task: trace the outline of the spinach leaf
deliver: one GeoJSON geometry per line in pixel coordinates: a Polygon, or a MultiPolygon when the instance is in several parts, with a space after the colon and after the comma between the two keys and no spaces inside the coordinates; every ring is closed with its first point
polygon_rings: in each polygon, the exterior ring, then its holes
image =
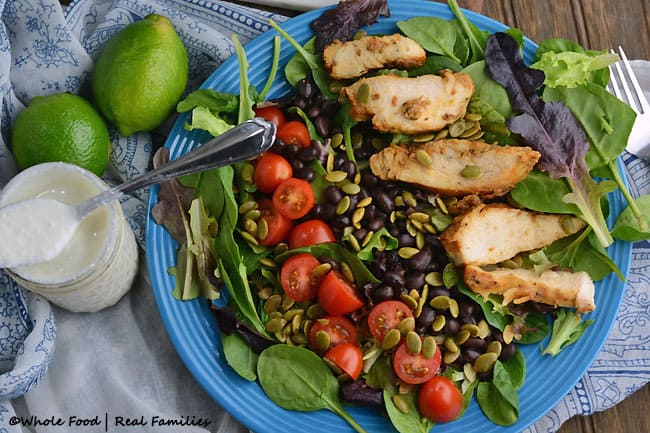
{"type": "Polygon", "coordinates": [[[323,65],[321,56],[317,54],[311,53],[304,48],[275,22],[271,19],[269,23],[278,33],[294,47],[311,71],[315,82],[321,92],[326,98],[331,99],[337,98],[338,96],[329,90],[330,78],[323,65]]]}
{"type": "Polygon", "coordinates": [[[279,67],[279,60],[280,56],[281,42],[280,38],[277,34],[273,39],[273,53],[272,62],[268,77],[265,85],[259,95],[257,100],[263,101],[270,90],[272,86],[279,67]]]}
{"type": "Polygon", "coordinates": [[[236,332],[229,335],[222,333],[221,339],[224,355],[227,362],[236,373],[243,378],[250,381],[256,380],[257,376],[256,371],[258,356],[243,339],[236,332]]]}
{"type": "MultiPolygon", "coordinates": [[[[284,68],[284,74],[287,81],[292,87],[296,87],[297,83],[302,79],[306,77],[309,70],[309,67],[300,53],[296,53],[289,59],[284,68]]],[[[306,42],[303,46],[303,49],[310,54],[315,54],[316,51],[315,46],[315,36],[306,42]]]]}
{"type": "Polygon", "coordinates": [[[212,89],[199,89],[189,94],[177,104],[177,112],[186,112],[200,106],[204,107],[215,113],[232,113],[238,108],[238,100],[236,95],[217,91],[212,89]]]}
{"type": "Polygon", "coordinates": [[[489,298],[485,298],[481,295],[476,293],[471,290],[463,283],[458,284],[459,291],[474,300],[481,308],[488,323],[498,329],[502,331],[509,322],[509,319],[503,314],[502,310],[497,303],[489,298]]]}
{"type": "Polygon", "coordinates": [[[415,41],[427,51],[434,54],[444,55],[456,62],[460,64],[462,60],[455,56],[455,51],[456,39],[458,35],[455,26],[448,21],[437,17],[415,17],[404,21],[399,21],[395,24],[402,32],[405,35],[415,41]]]}
{"type": "Polygon", "coordinates": [[[483,31],[479,29],[467,19],[458,4],[456,0],[448,0],[448,5],[456,17],[462,30],[464,35],[468,39],[471,55],[469,62],[470,64],[483,59],[484,57],[484,50],[489,33],[487,31],[483,31]]]}
{"type": "Polygon", "coordinates": [[[514,424],[517,421],[519,412],[519,402],[516,390],[512,382],[508,373],[501,362],[497,361],[494,366],[492,382],[480,382],[477,389],[477,401],[481,409],[488,418],[496,424],[505,426],[514,424]]]}
{"type": "Polygon", "coordinates": [[[289,113],[294,114],[301,118],[305,124],[308,130],[310,138],[318,141],[323,142],[323,138],[319,135],[316,129],[314,124],[309,117],[303,110],[298,107],[291,107],[288,109],[289,113]]]}
{"type": "Polygon", "coordinates": [[[383,394],[385,407],[392,424],[399,433],[427,433],[433,426],[433,422],[424,417],[420,416],[416,401],[416,396],[415,392],[403,393],[398,393],[396,387],[389,387],[384,389],[383,394]],[[398,408],[393,399],[400,399],[401,404],[405,407],[398,408]],[[409,411],[403,412],[404,409],[409,411]]]}
{"type": "Polygon", "coordinates": [[[393,370],[389,355],[383,352],[379,358],[378,357],[364,378],[366,382],[370,387],[385,389],[389,387],[394,381],[394,370],[393,370]]]}
{"type": "Polygon", "coordinates": [[[247,73],[249,66],[245,51],[237,35],[233,33],[232,39],[238,60],[239,70],[239,88],[240,92],[239,99],[239,105],[238,124],[255,117],[255,114],[252,108],[255,102],[254,98],[251,91],[251,87],[247,73]]]}
{"type": "Polygon", "coordinates": [[[505,118],[511,117],[512,112],[512,108],[507,91],[502,85],[498,83],[489,76],[486,71],[486,62],[483,60],[470,64],[461,71],[469,75],[474,83],[475,87],[473,98],[480,98],[496,110],[499,114],[505,118]]]}
{"type": "Polygon", "coordinates": [[[650,227],[650,195],[645,195],[635,199],[636,206],[640,211],[645,223],[645,229],[640,228],[638,219],[634,214],[631,208],[627,207],[618,217],[612,231],[612,235],[617,238],[625,241],[629,241],[633,242],[650,239],[650,230],[646,227],[650,227]]]}
{"type": "Polygon", "coordinates": [[[356,163],[356,158],[352,144],[351,130],[358,122],[352,119],[350,112],[351,105],[349,101],[346,101],[341,104],[340,108],[335,117],[335,123],[341,127],[343,132],[343,142],[345,146],[346,155],[348,159],[356,163]]]}
{"type": "Polygon", "coordinates": [[[547,316],[544,314],[534,312],[530,312],[525,315],[523,326],[525,332],[523,332],[521,337],[516,342],[523,344],[529,344],[536,343],[544,339],[548,334],[550,330],[549,322],[547,316]]]}
{"type": "Polygon", "coordinates": [[[521,351],[518,348],[515,353],[512,357],[505,361],[501,361],[501,363],[506,372],[508,373],[510,381],[512,385],[516,390],[520,389],[523,385],[525,381],[526,375],[526,361],[521,351]]]}
{"type": "Polygon", "coordinates": [[[425,62],[422,66],[410,69],[407,71],[408,77],[416,77],[422,75],[435,74],[439,74],[440,70],[447,69],[457,72],[461,72],[462,68],[460,64],[448,57],[439,55],[431,55],[426,58],[425,62]]]}
{"type": "MultiPolygon", "coordinates": [[[[373,250],[377,249],[380,250],[392,250],[398,247],[398,240],[390,234],[390,233],[384,226],[379,231],[375,232],[366,246],[361,249],[357,254],[358,258],[364,261],[373,261],[374,257],[373,250]]],[[[353,234],[349,235],[353,237],[353,234]]]]}
{"type": "Polygon", "coordinates": [[[344,409],[339,399],[339,384],[329,368],[321,358],[313,352],[304,348],[282,344],[272,346],[262,352],[258,360],[257,371],[260,384],[268,397],[275,403],[288,410],[307,411],[313,411],[321,409],[327,409],[340,416],[352,426],[354,430],[361,433],[365,431],[344,409]]]}
{"type": "Polygon", "coordinates": [[[532,170],[524,180],[518,183],[510,193],[511,198],[520,206],[536,211],[541,212],[565,214],[574,214],[579,211],[573,204],[564,202],[563,197],[570,193],[569,186],[561,179],[552,180],[547,173],[536,170],[532,170]]]}

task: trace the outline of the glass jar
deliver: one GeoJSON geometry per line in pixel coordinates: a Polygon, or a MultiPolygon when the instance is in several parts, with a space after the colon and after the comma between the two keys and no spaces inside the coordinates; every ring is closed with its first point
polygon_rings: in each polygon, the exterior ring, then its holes
{"type": "MultiPolygon", "coordinates": [[[[138,269],[138,250],[134,235],[124,216],[118,200],[108,205],[95,210],[81,222],[70,242],[58,256],[46,262],[8,269],[9,275],[23,287],[41,295],[56,305],[73,312],[95,312],[113,305],[127,293],[132,284],[138,269]]],[[[51,198],[67,204],[75,205],[107,189],[108,185],[92,173],[75,165],[57,162],[36,165],[21,172],[11,180],[0,193],[0,207],[19,201],[34,198],[51,198]]]]}

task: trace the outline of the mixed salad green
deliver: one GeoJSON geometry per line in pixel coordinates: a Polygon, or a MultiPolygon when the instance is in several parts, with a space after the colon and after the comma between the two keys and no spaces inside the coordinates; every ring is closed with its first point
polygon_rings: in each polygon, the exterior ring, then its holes
{"type": "MultiPolygon", "coordinates": [[[[227,306],[212,305],[222,333],[223,351],[228,362],[243,379],[257,380],[272,401],[287,409],[303,411],[327,409],[343,417],[357,431],[364,431],[345,410],[342,400],[379,407],[399,432],[428,432],[435,422],[447,422],[460,417],[474,395],[488,419],[503,426],[515,423],[519,414],[517,391],[525,379],[525,359],[515,345],[536,343],[553,333],[542,354],[554,355],[579,338],[591,323],[574,310],[534,304],[504,305],[499,295],[479,296],[465,286],[458,268],[440,248],[438,237],[451,222],[458,197],[441,197],[411,186],[388,182],[381,187],[395,192],[383,213],[370,185],[377,185],[368,168],[368,155],[385,147],[425,141],[431,137],[381,133],[351,117],[349,103],[338,99],[340,87],[351,83],[333,80],[324,67],[321,52],[333,39],[353,39],[358,29],[388,12],[386,3],[349,0],[328,11],[312,25],[317,35],[303,46],[272,21],[271,25],[280,34],[273,39],[274,58],[268,81],[260,92],[248,82],[246,53],[237,39],[233,38],[239,62],[240,88],[238,96],[201,88],[179,103],[178,112],[191,112],[185,128],[206,130],[213,136],[257,115],[279,123],[279,139],[268,157],[190,176],[160,185],[159,202],[151,212],[181,244],[173,272],[176,280],[174,296],[182,300],[204,297],[211,301],[221,297],[221,285],[227,286],[227,306]],[[270,101],[265,99],[279,70],[280,36],[289,41],[297,53],[281,70],[297,94],[270,101]],[[370,205],[382,221],[378,223],[368,216],[370,205]],[[404,230],[395,229],[401,217],[407,223],[404,230]]],[[[605,250],[615,238],[630,241],[650,238],[647,196],[634,201],[627,190],[617,164],[635,118],[634,111],[606,91],[609,64],[618,60],[615,55],[587,50],[570,41],[553,39],[542,42],[530,67],[522,60],[523,33],[516,29],[492,35],[475,27],[463,14],[455,0],[448,1],[455,20],[419,16],[397,23],[397,29],[427,50],[425,65],[407,70],[386,69],[371,73],[414,77],[449,70],[468,74],[476,87],[465,116],[474,138],[511,146],[528,145],[542,154],[535,169],[504,198],[510,203],[536,212],[575,215],[586,222],[586,228],[539,250],[514,257],[507,266],[584,271],[596,282],[613,272],[625,278],[605,250]],[[619,189],[629,203],[610,232],[605,221],[608,211],[607,192],[619,189]]]]}

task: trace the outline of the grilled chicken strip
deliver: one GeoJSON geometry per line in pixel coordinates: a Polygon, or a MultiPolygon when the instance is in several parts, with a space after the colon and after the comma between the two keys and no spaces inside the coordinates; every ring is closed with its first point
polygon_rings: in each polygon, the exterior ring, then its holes
{"type": "Polygon", "coordinates": [[[504,297],[503,304],[514,303],[522,303],[528,301],[534,301],[556,306],[576,308],[577,312],[584,313],[593,311],[595,307],[594,298],[594,283],[586,272],[553,271],[549,270],[542,272],[539,276],[533,269],[514,269],[498,268],[489,272],[477,266],[467,265],[464,271],[464,282],[472,291],[486,296],[490,294],[500,294],[504,297]]]}
{"type": "Polygon", "coordinates": [[[502,204],[479,205],[467,213],[456,217],[440,237],[441,242],[456,264],[477,265],[496,264],[513,257],[519,253],[530,251],[546,246],[557,240],[575,233],[586,225],[582,220],[573,216],[553,214],[542,214],[515,208],[502,204]]]}
{"type": "Polygon", "coordinates": [[[470,194],[476,194],[484,198],[496,197],[506,193],[527,176],[540,157],[540,153],[527,147],[490,145],[484,142],[451,139],[427,142],[421,145],[399,146],[390,146],[370,157],[370,168],[375,175],[384,180],[396,180],[410,183],[444,196],[462,196],[470,194]]]}
{"type": "Polygon", "coordinates": [[[467,105],[474,91],[474,83],[468,75],[447,70],[442,70],[439,75],[424,75],[412,78],[389,75],[383,75],[360,79],[350,86],[343,88],[341,92],[351,103],[350,116],[357,121],[372,120],[373,127],[381,132],[412,134],[416,134],[440,130],[464,116],[467,105]]]}
{"type": "Polygon", "coordinates": [[[323,54],[324,65],[332,77],[336,79],[347,79],[359,77],[370,71],[388,67],[407,69],[420,66],[425,62],[426,53],[420,45],[411,39],[399,34],[394,34],[387,36],[367,36],[357,40],[343,42],[336,40],[325,48],[323,54]]]}

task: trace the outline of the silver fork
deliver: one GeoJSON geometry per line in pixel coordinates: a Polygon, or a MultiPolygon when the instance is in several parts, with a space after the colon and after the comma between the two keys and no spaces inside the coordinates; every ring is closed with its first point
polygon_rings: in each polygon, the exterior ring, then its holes
{"type": "MultiPolygon", "coordinates": [[[[632,69],[629,61],[623,49],[619,46],[618,48],[622,62],[618,62],[610,66],[610,82],[607,89],[621,100],[629,105],[637,114],[635,121],[626,146],[626,150],[640,158],[650,161],[650,105],[647,100],[635,74],[632,69]]],[[[614,50],[610,51],[615,54],[614,50]]]]}

